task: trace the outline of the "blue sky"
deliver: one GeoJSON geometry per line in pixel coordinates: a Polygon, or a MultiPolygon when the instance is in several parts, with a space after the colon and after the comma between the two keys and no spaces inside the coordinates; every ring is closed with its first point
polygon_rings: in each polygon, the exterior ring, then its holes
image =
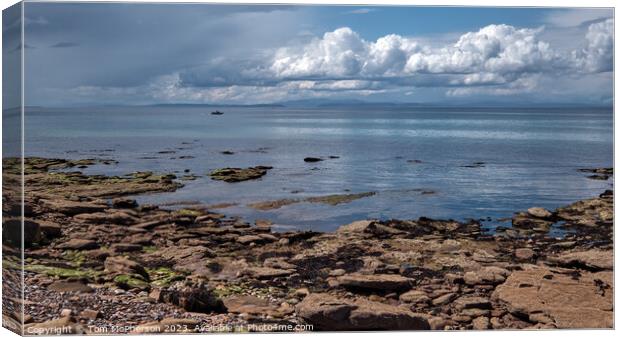
{"type": "MultiPolygon", "coordinates": [[[[201,4],[103,4],[25,3],[26,104],[55,106],[117,104],[191,103],[250,104],[312,99],[439,103],[446,102],[504,102],[610,104],[612,97],[613,12],[609,9],[399,7],[301,6],[220,6],[201,4]]],[[[7,46],[3,51],[6,55],[19,46],[7,46]]]]}

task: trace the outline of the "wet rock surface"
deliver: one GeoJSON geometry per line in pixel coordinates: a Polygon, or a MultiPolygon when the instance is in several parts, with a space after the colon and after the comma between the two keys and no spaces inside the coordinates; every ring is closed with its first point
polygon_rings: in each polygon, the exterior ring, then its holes
{"type": "MultiPolygon", "coordinates": [[[[87,327],[131,327],[131,331],[162,332],[172,324],[182,324],[186,332],[205,332],[201,327],[225,324],[244,332],[247,324],[275,323],[310,324],[317,330],[511,329],[613,327],[613,265],[613,191],[553,210],[531,208],[514,214],[513,227],[487,234],[478,221],[463,222],[423,218],[407,220],[359,220],[331,233],[301,232],[271,232],[271,223],[263,219],[251,224],[200,208],[170,210],[136,203],[127,197],[139,193],[170,191],[180,187],[173,176],[143,172],[120,177],[89,176],[64,170],[78,164],[70,161],[34,158],[26,166],[28,220],[33,223],[30,244],[25,250],[25,311],[30,317],[29,327],[69,327],[75,332],[95,333],[87,327]],[[549,234],[551,225],[569,230],[562,239],[549,234]]],[[[4,257],[4,268],[20,270],[19,260],[10,254],[4,257]]],[[[3,179],[16,179],[17,170],[7,162],[3,179]]],[[[5,252],[19,253],[9,235],[4,237],[5,252]]],[[[9,189],[2,194],[5,200],[17,197],[9,189]]],[[[6,279],[5,287],[18,280],[6,279]]]]}
{"type": "Polygon", "coordinates": [[[269,166],[255,166],[257,167],[241,168],[226,168],[218,169],[213,171],[209,174],[212,180],[219,180],[231,183],[236,182],[240,182],[248,180],[258,179],[266,174],[268,170],[273,168],[269,166]]]}

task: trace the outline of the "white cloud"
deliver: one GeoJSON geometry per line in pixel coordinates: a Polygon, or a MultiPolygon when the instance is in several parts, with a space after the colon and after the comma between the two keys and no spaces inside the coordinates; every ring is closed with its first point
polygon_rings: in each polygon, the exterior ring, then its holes
{"type": "Polygon", "coordinates": [[[318,91],[320,79],[331,81],[335,80],[374,81],[374,86],[383,89],[390,85],[413,86],[422,84],[426,86],[460,86],[464,88],[451,89],[447,94],[454,95],[483,92],[500,95],[532,91],[541,75],[549,75],[602,72],[612,70],[613,31],[613,18],[590,24],[583,39],[585,47],[568,53],[556,50],[548,43],[539,37],[545,28],[518,28],[507,25],[489,25],[477,31],[463,34],[453,43],[440,46],[430,46],[412,38],[391,34],[372,41],[366,41],[350,28],[345,27],[326,33],[320,38],[315,38],[306,45],[280,48],[276,51],[269,69],[275,78],[284,81],[311,79],[318,91]],[[478,89],[465,89],[468,87],[482,87],[478,89]],[[490,84],[498,88],[489,88],[490,84]]]}
{"type": "MultiPolygon", "coordinates": [[[[613,18],[590,24],[575,44],[582,47],[569,51],[555,48],[549,43],[541,39],[543,28],[518,28],[507,25],[490,25],[473,32],[463,34],[452,42],[441,45],[430,44],[423,40],[392,34],[381,37],[374,41],[367,41],[349,27],[339,28],[307,41],[255,53],[252,59],[214,59],[198,68],[185,70],[158,78],[147,85],[129,90],[88,87],[76,91],[76,95],[133,96],[172,102],[266,103],[300,98],[337,96],[342,94],[357,95],[370,95],[374,93],[410,94],[421,88],[441,88],[446,96],[455,97],[478,95],[503,96],[543,92],[545,88],[564,78],[575,78],[612,71],[613,33],[613,18]]],[[[607,77],[590,77],[591,81],[608,81],[607,77]]]]}
{"type": "Polygon", "coordinates": [[[613,30],[614,22],[611,18],[601,22],[591,24],[588,28],[586,39],[587,43],[584,49],[573,52],[573,57],[576,64],[576,68],[584,72],[602,72],[611,71],[613,66],[613,52],[614,34],[613,30]]]}

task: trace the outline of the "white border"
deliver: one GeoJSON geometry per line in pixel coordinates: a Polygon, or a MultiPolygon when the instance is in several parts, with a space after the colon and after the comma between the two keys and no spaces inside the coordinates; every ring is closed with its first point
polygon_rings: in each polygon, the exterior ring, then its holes
{"type": "MultiPolygon", "coordinates": [[[[134,0],[133,2],[186,3],[214,3],[245,4],[290,4],[380,6],[399,5],[440,6],[469,6],[492,7],[587,7],[591,8],[602,7],[615,8],[618,2],[611,0],[505,0],[501,1],[497,0],[394,0],[383,1],[373,0],[368,1],[360,0],[295,0],[281,1],[245,0],[207,1],[157,0],[134,0]]],[[[413,335],[418,336],[428,336],[441,334],[442,336],[457,335],[471,336],[479,334],[526,337],[569,336],[582,336],[586,334],[591,337],[616,335],[614,330],[560,330],[528,331],[518,330],[505,331],[490,330],[486,331],[448,332],[389,332],[388,334],[395,336],[413,335]]],[[[615,127],[618,117],[614,104],[614,168],[618,157],[618,150],[615,146],[620,140],[620,136],[616,131],[615,127]]],[[[63,0],[59,1],[30,0],[24,2],[124,2],[120,1],[63,0]]],[[[353,336],[367,333],[319,333],[323,336],[353,336]]],[[[2,10],[20,1],[14,0],[0,0],[2,10]]],[[[615,310],[614,314],[616,327],[619,321],[617,301],[615,295],[614,302],[615,310]]],[[[614,227],[620,213],[617,208],[614,200],[614,227]]],[[[23,116],[24,94],[24,81],[22,80],[22,128],[24,121],[23,116]]],[[[614,74],[614,86],[619,77],[617,70],[614,74]]],[[[614,272],[614,283],[618,285],[618,274],[614,272]]],[[[280,336],[283,334],[273,334],[267,333],[260,336],[280,336]]],[[[614,70],[618,56],[614,49],[614,70]]],[[[618,250],[614,248],[615,261],[618,261],[618,250]]],[[[618,101],[618,94],[614,91],[614,103],[618,101]]],[[[619,27],[615,25],[615,35],[617,38],[619,27]]],[[[22,156],[24,151],[23,142],[24,133],[22,131],[22,156]]],[[[1,328],[3,336],[9,330],[1,328]]],[[[225,336],[231,334],[208,334],[218,336],[225,336]]],[[[22,52],[22,79],[24,68],[22,52]]],[[[617,242],[617,236],[614,230],[614,242],[617,242]]],[[[3,87],[0,80],[0,92],[3,87]]],[[[177,335],[158,335],[162,336],[179,336],[177,335]]],[[[2,123],[0,118],[0,135],[2,123]]]]}

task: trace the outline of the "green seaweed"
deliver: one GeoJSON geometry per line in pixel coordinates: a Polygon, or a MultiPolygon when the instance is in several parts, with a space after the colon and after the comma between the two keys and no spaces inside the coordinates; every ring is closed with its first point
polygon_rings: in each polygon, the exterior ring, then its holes
{"type": "Polygon", "coordinates": [[[113,280],[116,285],[124,289],[135,289],[133,288],[142,289],[147,289],[151,287],[148,282],[144,280],[142,276],[135,274],[122,274],[116,276],[113,280]]]}

